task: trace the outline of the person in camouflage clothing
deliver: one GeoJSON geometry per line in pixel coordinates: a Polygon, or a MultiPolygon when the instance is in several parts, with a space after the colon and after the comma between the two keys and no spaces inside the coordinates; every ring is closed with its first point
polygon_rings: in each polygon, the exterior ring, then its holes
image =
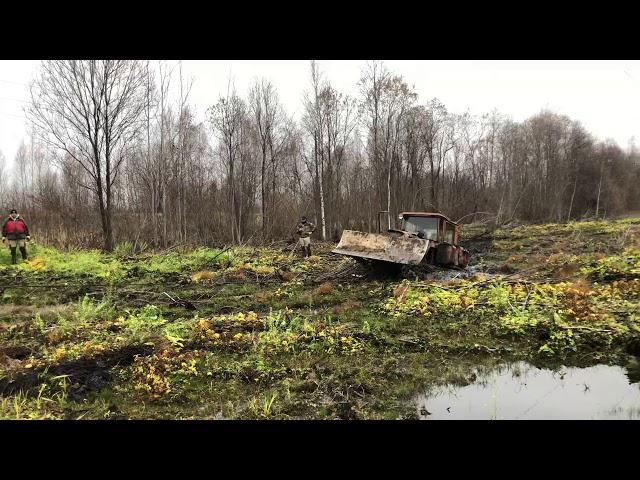
{"type": "Polygon", "coordinates": [[[311,257],[311,253],[310,238],[316,227],[313,223],[309,222],[305,216],[303,216],[300,221],[297,225],[296,232],[299,237],[299,244],[303,250],[303,256],[311,257]]]}

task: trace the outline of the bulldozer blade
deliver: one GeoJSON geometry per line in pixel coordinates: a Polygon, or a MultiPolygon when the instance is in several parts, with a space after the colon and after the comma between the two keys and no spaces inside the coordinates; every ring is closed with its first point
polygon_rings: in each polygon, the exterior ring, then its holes
{"type": "Polygon", "coordinates": [[[430,244],[429,240],[406,236],[394,237],[388,235],[368,233],[358,231],[344,230],[340,242],[332,252],[339,254],[353,257],[401,264],[414,265],[419,264],[423,259],[428,249],[430,244]]]}

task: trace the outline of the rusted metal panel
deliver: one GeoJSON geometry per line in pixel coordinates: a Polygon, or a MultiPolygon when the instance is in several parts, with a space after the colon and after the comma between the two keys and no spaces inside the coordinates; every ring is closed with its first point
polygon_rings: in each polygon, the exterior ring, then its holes
{"type": "Polygon", "coordinates": [[[451,266],[455,264],[454,255],[457,253],[455,247],[449,244],[442,243],[438,245],[436,253],[436,260],[437,264],[445,266],[451,266]]]}
{"type": "Polygon", "coordinates": [[[340,242],[332,252],[349,256],[396,263],[412,265],[419,264],[423,259],[429,247],[431,242],[427,240],[408,235],[396,236],[368,233],[350,230],[344,230],[340,242]]]}

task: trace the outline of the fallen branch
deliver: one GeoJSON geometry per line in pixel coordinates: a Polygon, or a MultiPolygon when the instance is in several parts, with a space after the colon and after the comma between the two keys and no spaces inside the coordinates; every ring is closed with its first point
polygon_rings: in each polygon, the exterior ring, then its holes
{"type": "Polygon", "coordinates": [[[172,302],[176,303],[176,300],[166,292],[161,292],[165,295],[170,299],[172,300],[172,302]]]}
{"type": "Polygon", "coordinates": [[[559,327],[564,329],[571,330],[584,330],[598,332],[609,333],[613,333],[613,331],[608,329],[599,329],[583,326],[567,326],[559,325],[559,327]]]}
{"type": "Polygon", "coordinates": [[[213,257],[212,257],[211,261],[215,260],[215,259],[223,253],[231,249],[231,246],[227,246],[229,247],[226,247],[213,257]]]}

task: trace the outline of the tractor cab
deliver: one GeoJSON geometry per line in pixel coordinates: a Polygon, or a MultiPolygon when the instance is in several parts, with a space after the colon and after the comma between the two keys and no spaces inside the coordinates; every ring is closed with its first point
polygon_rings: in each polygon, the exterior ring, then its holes
{"type": "Polygon", "coordinates": [[[439,243],[447,243],[453,245],[458,246],[459,236],[459,226],[442,214],[436,213],[408,212],[403,212],[398,216],[401,223],[400,229],[410,234],[413,234],[421,238],[435,241],[439,243]]]}
{"type": "Polygon", "coordinates": [[[440,213],[418,212],[403,212],[398,216],[401,223],[401,230],[407,233],[432,242],[431,247],[427,252],[426,259],[427,263],[448,266],[455,266],[466,267],[469,260],[469,251],[459,246],[459,225],[440,213]]]}

